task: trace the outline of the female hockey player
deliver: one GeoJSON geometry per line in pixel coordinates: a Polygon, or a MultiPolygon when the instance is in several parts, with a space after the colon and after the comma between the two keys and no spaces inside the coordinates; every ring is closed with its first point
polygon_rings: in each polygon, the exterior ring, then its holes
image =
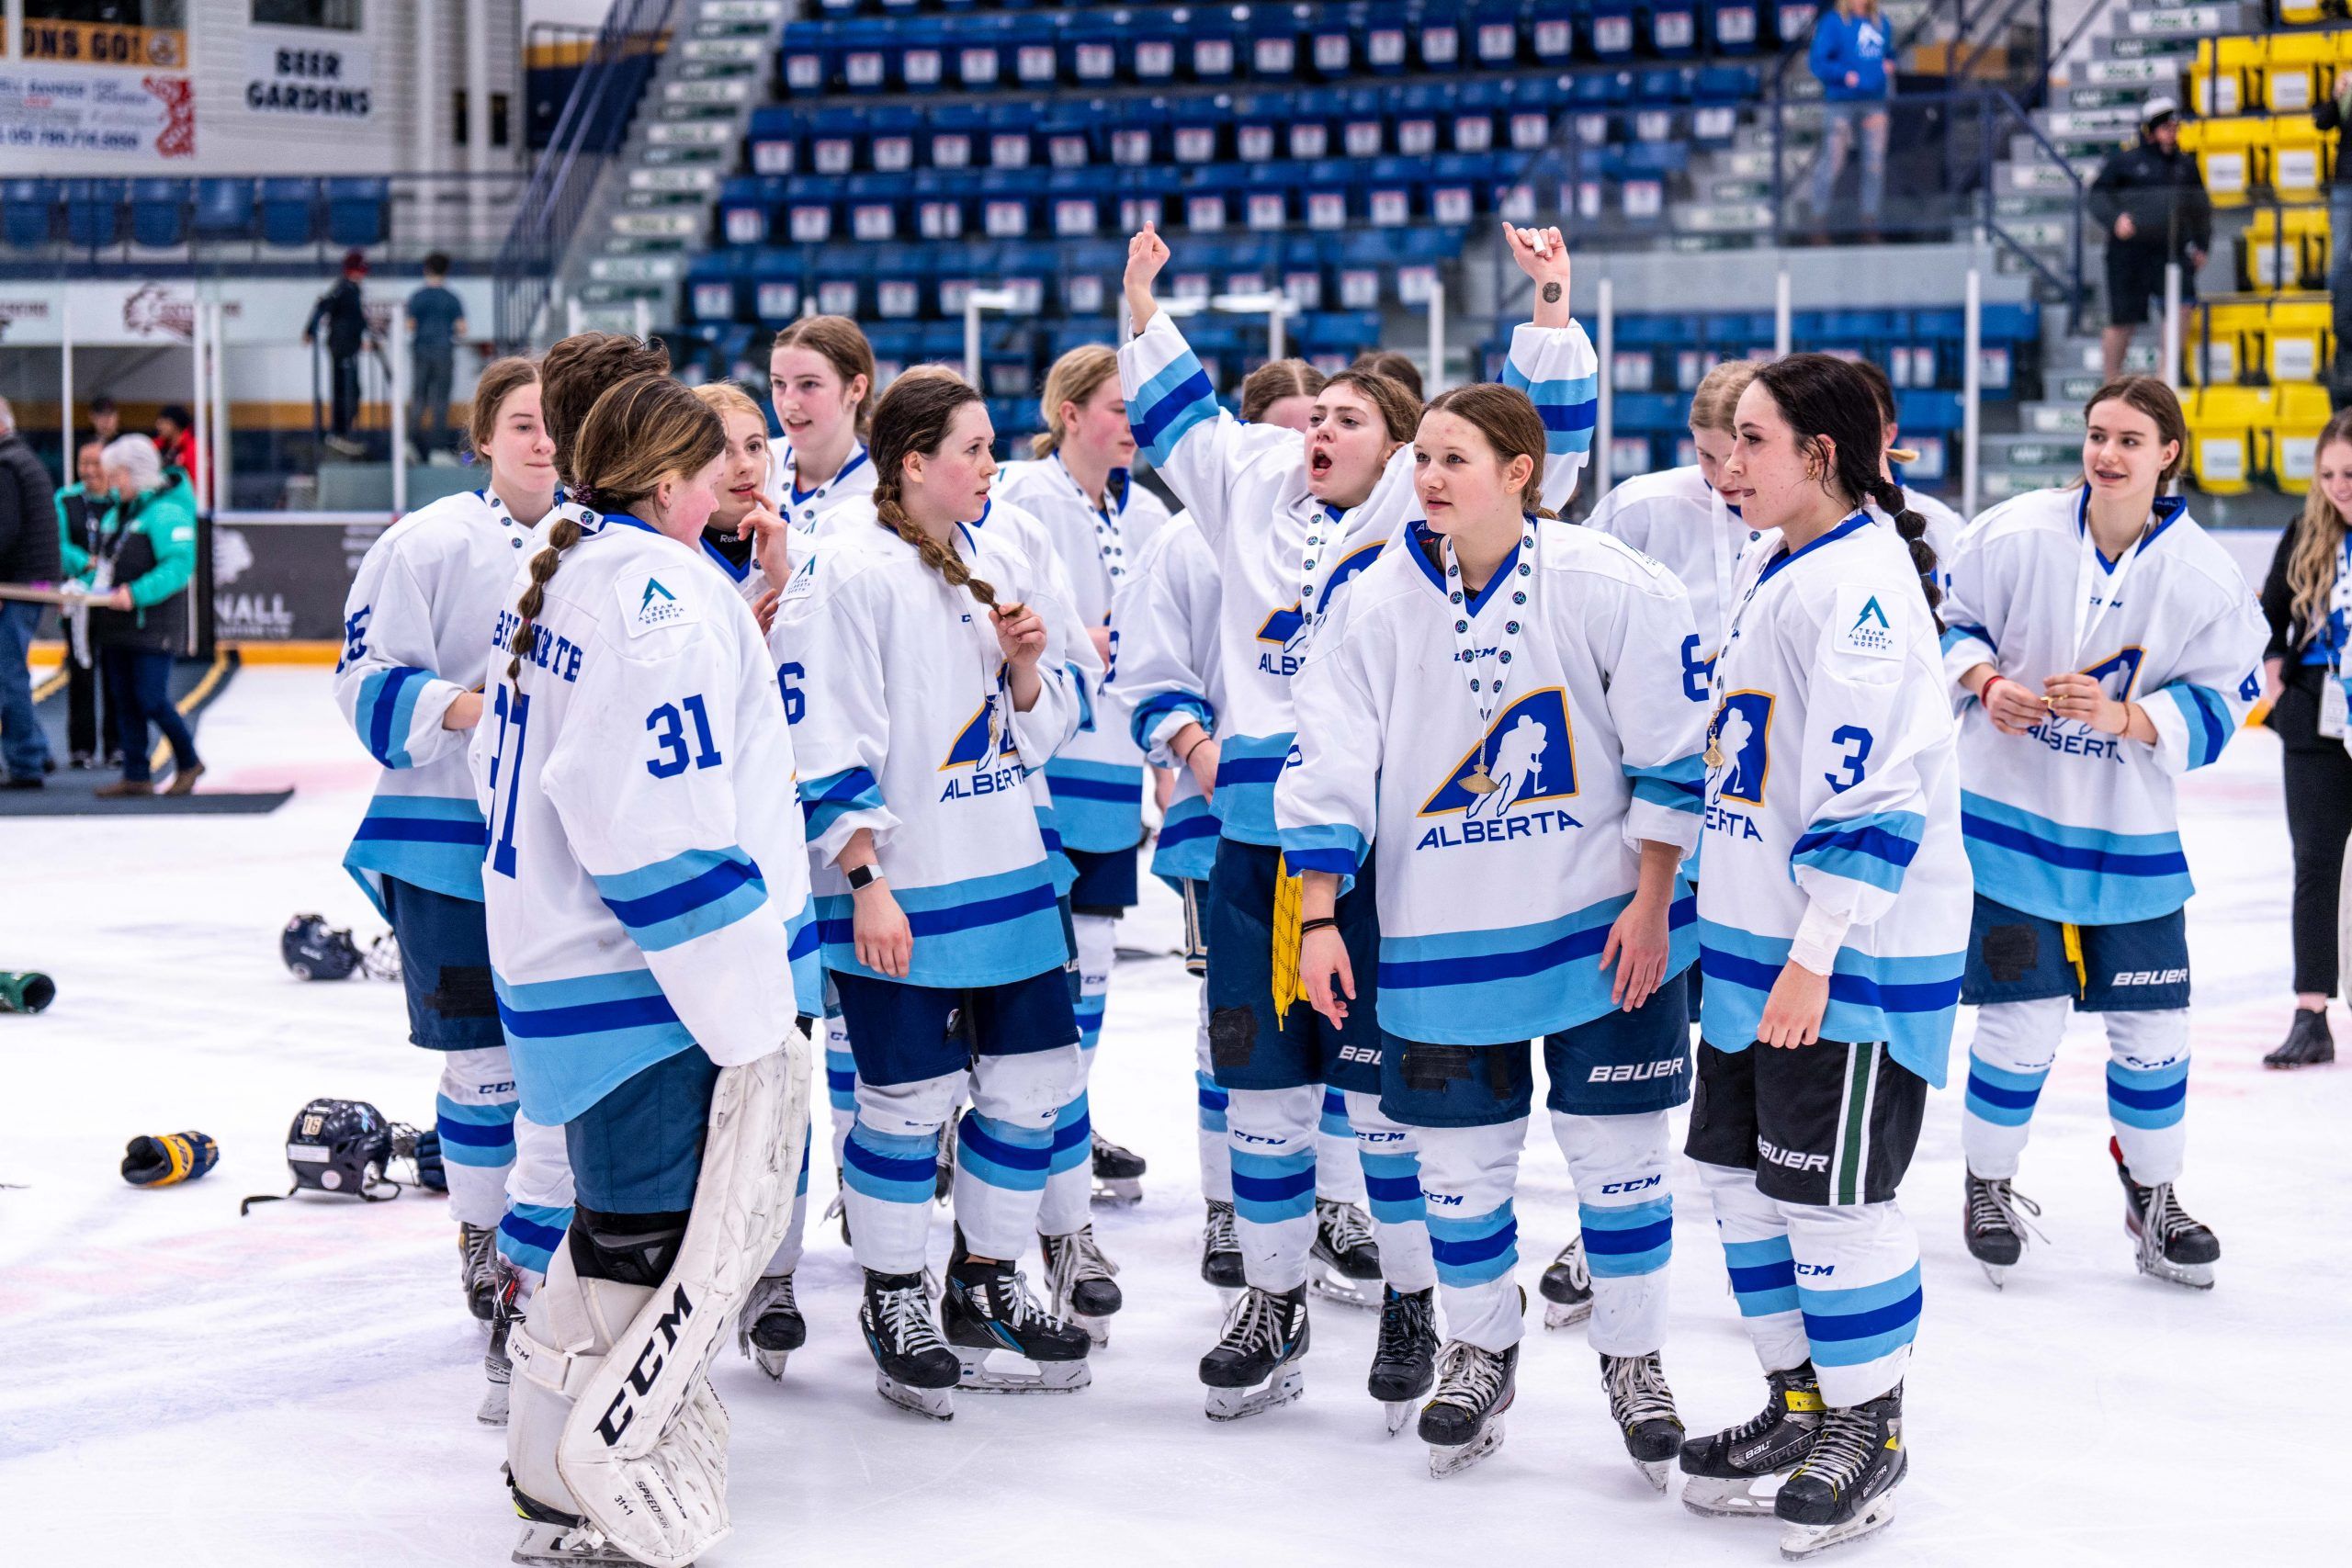
{"type": "Polygon", "coordinates": [[[658,340],[649,342],[625,334],[593,332],[569,335],[549,347],[540,361],[543,425],[554,446],[555,472],[569,483],[573,443],[589,412],[604,392],[626,379],[643,375],[668,375],[671,367],[667,347],[658,340]]]}
{"type": "Polygon", "coordinates": [[[1784,1524],[1782,1553],[1800,1557],[1883,1526],[1903,1472],[1902,1382],[1920,1305],[1917,1239],[1893,1200],[1917,1139],[1928,1087],[1941,1082],[1963,960],[1968,892],[1951,724],[1939,662],[1932,560],[1900,490],[1880,476],[1880,415],[1867,383],[1839,359],[1808,353],[1766,366],[1739,400],[1735,445],[1721,471],[1724,495],[1762,535],[1742,561],[1727,639],[1713,669],[1699,902],[1704,989],[1698,1074],[1687,1147],[1711,1195],[1736,1300],[1770,1384],[1770,1403],[1747,1424],[1684,1444],[1685,1504],[1700,1513],[1762,1514],[1760,1486],[1788,1472],[1770,1507],[1784,1524]],[[1875,526],[1862,506],[1874,499],[1896,522],[1875,526]]]}
{"type": "Polygon", "coordinates": [[[1296,677],[1297,748],[1275,791],[1284,860],[1305,874],[1300,973],[1318,1013],[1341,1029],[1355,1010],[1358,981],[1335,913],[1341,886],[1375,861],[1380,934],[1376,994],[1385,1113],[1414,1130],[1449,1337],[1419,1427],[1436,1476],[1451,1474],[1494,1450],[1513,1395],[1521,1314],[1512,1200],[1532,1092],[1529,1040],[1542,1037],[1553,1128],[1575,1179],[1597,1301],[1590,1332],[1613,1416],[1636,1464],[1661,1491],[1683,1432],[1660,1366],[1671,1235],[1668,1110],[1689,1097],[1689,1010],[1681,976],[1697,955],[1694,908],[1679,892],[1679,865],[1699,840],[1704,705],[1683,688],[1679,657],[1692,632],[1687,593],[1658,564],[1604,536],[1539,516],[1546,429],[1533,403],[1519,389],[1486,383],[1445,392],[1424,411],[1414,446],[1416,491],[1427,521],[1361,575],[1296,677]]]}
{"type": "Polygon", "coordinates": [[[2039,1212],[2012,1187],[2037,1100],[2072,1010],[2105,1015],[2110,1144],[2143,1273],[2209,1289],[2220,1249],[2212,1232],[2186,1214],[2173,1191],[2185,1156],[2190,987],[2184,907],[2193,891],[2177,829],[2177,777],[2215,761],[2258,695],[2267,624],[2234,561],[2164,491],[2180,469],[2188,433],[2175,395],[2156,378],[2128,377],[2101,388],[2087,405],[2082,485],[2021,496],[1986,513],[1969,533],[1953,566],[1945,668],[1970,702],[1962,714],[1964,828],[1976,886],[1964,1000],[1978,1006],[1963,1115],[1966,1244],[1996,1283],[2022,1254],[2026,1215],[2039,1212]]]}
{"type": "MultiPolygon", "coordinates": [[[[1370,1178],[1386,1295],[1369,1391],[1393,1407],[1421,1397],[1434,1382],[1433,1269],[1409,1133],[1378,1110],[1378,1036],[1368,1022],[1332,1030],[1306,1011],[1292,1019],[1295,973],[1276,976],[1276,921],[1295,919],[1297,883],[1281,866],[1272,788],[1294,741],[1290,682],[1334,593],[1369,565],[1414,510],[1408,455],[1419,409],[1385,377],[1342,372],[1318,392],[1309,434],[1238,422],[1218,409],[1208,375],[1150,292],[1169,249],[1149,226],[1131,240],[1125,293],[1136,336],[1120,353],[1122,381],[1139,439],[1216,555],[1223,584],[1218,642],[1229,704],[1221,718],[1216,781],[1221,839],[1212,883],[1208,987],[1214,1076],[1227,1096],[1238,1226],[1249,1284],[1200,1369],[1213,1419],[1252,1415],[1301,1393],[1317,1137],[1325,1084],[1341,1090],[1362,1148],[1382,1147],[1386,1168],[1370,1178]]],[[[1590,441],[1594,356],[1567,311],[1567,255],[1557,232],[1505,229],[1517,259],[1535,284],[1537,324],[1518,333],[1506,375],[1533,391],[1550,431],[1545,494],[1565,501],[1590,441]]],[[[1371,975],[1377,925],[1370,888],[1361,885],[1338,910],[1356,968],[1371,975]]],[[[1296,942],[1284,932],[1280,958],[1288,971],[1296,942]]]]}
{"type": "Polygon", "coordinates": [[[1268,361],[1250,371],[1243,379],[1239,403],[1240,416],[1246,423],[1276,425],[1306,434],[1309,429],[1314,401],[1325,384],[1325,374],[1305,360],[1286,358],[1268,361]]]}
{"type": "Polygon", "coordinates": [[[438,500],[401,518],[368,548],[348,597],[334,693],[347,720],[384,770],[345,863],[392,926],[401,953],[413,1042],[442,1056],[435,1115],[459,1237],[465,1299],[474,1315],[492,1325],[483,1420],[504,1419],[507,1321],[543,1274],[571,1217],[571,1188],[560,1126],[517,1116],[516,1075],[500,1026],[488,959],[481,861],[486,831],[466,765],[467,743],[481,716],[491,648],[488,633],[504,604],[516,558],[544,520],[578,513],[561,502],[550,441],[542,423],[540,373],[526,358],[503,358],[483,369],[471,402],[470,446],[488,473],[483,489],[438,500]]]}
{"type": "Polygon", "coordinates": [[[872,436],[875,491],[828,517],[823,553],[790,584],[775,635],[793,649],[785,693],[807,769],[804,789],[827,955],[855,1058],[856,1118],[846,1145],[844,1207],[865,1285],[860,1318],[885,1399],[941,1419],[953,1414],[951,1388],[1074,1390],[1088,1382],[1086,1331],[1043,1312],[1012,1266],[1034,1232],[1057,1125],[1080,1089],[1077,1026],[1065,969],[1070,956],[1035,807],[1023,781],[1074,733],[1080,713],[1060,631],[1073,613],[1055,600],[1050,570],[1023,557],[1002,530],[966,525],[988,511],[994,435],[981,395],[952,375],[904,376],[876,407],[872,436]],[[954,1180],[956,1238],[937,1327],[930,1321],[922,1275],[940,1133],[968,1082],[970,1106],[958,1122],[954,1180]],[[1031,1377],[989,1368],[989,1352],[1004,1349],[1038,1366],[1031,1377]]]}
{"type": "Polygon", "coordinates": [[[840,316],[813,316],[795,321],[778,333],[772,345],[770,366],[771,402],[786,445],[768,493],[786,520],[798,529],[811,530],[825,513],[847,500],[871,494],[876,477],[865,442],[875,395],[876,364],[869,342],[853,321],[840,316]]]}
{"type": "Polygon", "coordinates": [[[685,1563],[726,1534],[726,1418],[705,1378],[709,1357],[787,1224],[807,1118],[808,1054],[795,1014],[817,1010],[816,959],[806,859],[792,748],[774,666],[752,615],[700,549],[726,447],[719,418],[668,377],[646,376],[610,387],[579,429],[571,464],[589,516],[560,515],[511,581],[517,597],[496,623],[503,649],[473,761],[490,827],[483,873],[498,1007],[513,1048],[526,1114],[564,1130],[579,1195],[575,1221],[514,1340],[516,1374],[508,1446],[510,1488],[526,1527],[517,1562],[685,1563]]]}

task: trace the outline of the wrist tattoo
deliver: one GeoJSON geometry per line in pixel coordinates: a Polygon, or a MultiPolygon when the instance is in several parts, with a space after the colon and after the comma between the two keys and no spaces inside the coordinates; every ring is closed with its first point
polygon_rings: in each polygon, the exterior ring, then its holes
{"type": "Polygon", "coordinates": [[[1557,303],[1561,298],[1562,292],[1561,285],[1555,280],[1544,284],[1542,292],[1542,299],[1546,303],[1557,303]]]}

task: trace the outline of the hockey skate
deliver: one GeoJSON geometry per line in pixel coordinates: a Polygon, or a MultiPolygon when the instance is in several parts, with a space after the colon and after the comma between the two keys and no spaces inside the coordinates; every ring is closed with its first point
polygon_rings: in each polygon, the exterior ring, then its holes
{"type": "Polygon", "coordinates": [[[496,1250],[497,1226],[481,1227],[460,1223],[458,1243],[461,1260],[461,1286],[469,1311],[476,1318],[486,1323],[494,1321],[499,1283],[500,1259],[496,1250]]]}
{"type": "Polygon", "coordinates": [[[1518,1345],[1496,1353],[1456,1340],[1444,1345],[1438,1362],[1436,1393],[1419,1414],[1418,1434],[1430,1447],[1429,1463],[1431,1478],[1443,1479],[1474,1466],[1498,1450],[1505,1438],[1503,1416],[1514,1400],[1518,1345]]]}
{"type": "Polygon", "coordinates": [[[523,1277],[502,1258],[498,1262],[499,1282],[494,1297],[491,1337],[483,1360],[486,1387],[483,1399],[476,1413],[479,1423],[503,1428],[508,1422],[512,1371],[512,1361],[508,1343],[510,1329],[522,1312],[518,1300],[523,1277]]]}
{"type": "Polygon", "coordinates": [[[1092,1185],[1091,1202],[1112,1206],[1128,1206],[1141,1202],[1140,1179],[1148,1171],[1148,1162],[1142,1157],[1094,1133],[1091,1136],[1092,1185]]]}
{"type": "Polygon", "coordinates": [[[529,1565],[559,1565],[562,1568],[602,1568],[605,1565],[618,1565],[622,1568],[643,1568],[638,1561],[613,1544],[589,1521],[536,1502],[514,1485],[510,1476],[509,1488],[514,1506],[524,1525],[524,1534],[510,1556],[514,1563],[529,1565]]]}
{"type": "Polygon", "coordinates": [[[1579,1235],[1564,1247],[1539,1280],[1539,1292],[1545,1302],[1544,1328],[1560,1329],[1588,1322],[1593,1310],[1593,1290],[1579,1235]]]}
{"type": "Polygon", "coordinates": [[[961,1367],[956,1387],[976,1392],[1014,1393],[1074,1392],[1091,1384],[1088,1332],[1044,1311],[1028,1290],[1025,1277],[1005,1263],[979,1263],[961,1255],[951,1264],[940,1306],[943,1331],[961,1367]]]}
{"type": "Polygon", "coordinates": [[[2136,1260],[2143,1274],[2198,1290],[2211,1290],[2214,1283],[2214,1266],[2222,1251],[2217,1238],[2209,1228],[2192,1218],[2179,1206],[2171,1182],[2143,1185],[2135,1180],[2124,1163],[2119,1142],[2110,1138],[2110,1148],[2126,1197],[2126,1226],[2137,1243],[2136,1260]]]}
{"type": "Polygon", "coordinates": [[[1657,1351],[1641,1356],[1623,1357],[1600,1356],[1600,1359],[1612,1416],[1623,1436],[1627,1450],[1634,1465],[1656,1490],[1665,1492],[1668,1469],[1681,1452],[1684,1432],[1657,1351]]]}
{"type": "Polygon", "coordinates": [[[1233,1203],[1211,1200],[1207,1201],[1200,1273],[1205,1281],[1224,1292],[1238,1292],[1246,1286],[1243,1259],[1239,1247],[1233,1203]]]}
{"type": "Polygon", "coordinates": [[[1892,1520],[1894,1511],[1893,1493],[1907,1472],[1907,1453],[1902,1443],[1902,1386],[1860,1405],[1827,1410],[1807,1455],[1793,1470],[1775,1498],[1774,1512],[1784,1527],[1780,1547],[1784,1559],[1797,1562],[1877,1531],[1892,1520]]]}
{"type": "Polygon", "coordinates": [[[954,1417],[954,1391],[959,1380],[959,1361],[931,1320],[928,1301],[920,1274],[885,1275],[867,1269],[859,1317],[863,1334],[877,1366],[876,1392],[888,1403],[919,1415],[943,1421],[954,1417]]]}
{"type": "Polygon", "coordinates": [[[1310,1345],[1306,1286],[1279,1293],[1247,1286],[1229,1309],[1219,1343],[1200,1362],[1200,1378],[1206,1388],[1205,1413],[1211,1420],[1228,1421],[1253,1416],[1298,1399],[1303,1393],[1303,1370],[1299,1364],[1310,1345]]]}
{"type": "Polygon", "coordinates": [[[1687,1478],[1680,1496],[1687,1509],[1709,1517],[1763,1517],[1774,1513],[1773,1495],[1781,1478],[1808,1454],[1822,1419],[1823,1406],[1814,1369],[1809,1360],[1793,1369],[1768,1373],[1770,1394],[1764,1410],[1742,1424],[1711,1435],[1687,1439],[1680,1449],[1679,1465],[1687,1478]]]}
{"type": "Polygon", "coordinates": [[[943,1206],[949,1204],[952,1196],[956,1168],[956,1139],[951,1127],[949,1134],[939,1140],[934,1173],[934,1202],[943,1206]]]}
{"type": "Polygon", "coordinates": [[[2286,1040],[2262,1059],[2267,1067],[2280,1069],[2331,1064],[2335,1060],[2335,1049],[2325,1010],[2297,1010],[2286,1040]]]}
{"type": "Polygon", "coordinates": [[[1395,1436],[1414,1415],[1414,1406],[1429,1394],[1435,1382],[1439,1343],[1435,1327],[1434,1288],[1404,1294],[1384,1286],[1381,1325],[1373,1364],[1367,1381],[1368,1393],[1383,1404],[1388,1435],[1395,1436]]]}
{"type": "Polygon", "coordinates": [[[1108,1320],[1123,1304],[1123,1294],[1113,1280],[1118,1269],[1100,1249],[1090,1224],[1065,1236],[1039,1236],[1046,1264],[1051,1314],[1077,1324],[1098,1348],[1108,1344],[1108,1320]]]}
{"type": "Polygon", "coordinates": [[[2008,1179],[1985,1179],[1966,1173],[1962,1234],[1967,1247],[1996,1289],[2004,1287],[2007,1270],[2021,1258],[2027,1234],[2046,1240],[2027,1216],[2039,1216],[2041,1212],[2037,1202],[2016,1191],[2008,1179]]]}
{"type": "Polygon", "coordinates": [[[1316,1200],[1316,1232],[1310,1256],[1309,1288],[1313,1294],[1337,1303],[1368,1310],[1378,1310],[1383,1303],[1381,1269],[1378,1250],[1366,1215],[1353,1204],[1319,1199],[1316,1200]]]}
{"type": "Polygon", "coordinates": [[[755,1282],[739,1317],[739,1348],[769,1379],[780,1382],[790,1352],[802,1347],[806,1340],[806,1323],[797,1305],[792,1274],[763,1277],[755,1282]]]}

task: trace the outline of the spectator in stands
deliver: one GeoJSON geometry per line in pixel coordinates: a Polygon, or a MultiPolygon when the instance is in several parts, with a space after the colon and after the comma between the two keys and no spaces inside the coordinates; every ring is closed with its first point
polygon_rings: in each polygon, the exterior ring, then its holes
{"type": "Polygon", "coordinates": [[[171,745],[175,770],[166,794],[187,795],[203,771],[189,729],[170,695],[171,673],[187,635],[186,591],[197,558],[196,521],[192,493],[166,473],[153,441],[133,434],[108,445],[100,455],[109,508],[100,525],[89,581],[108,597],[91,612],[91,640],[97,652],[123,761],[123,778],[94,792],[107,798],[153,795],[147,742],[149,723],[158,726],[171,745]]]}
{"type": "MultiPolygon", "coordinates": [[[[57,534],[51,525],[53,483],[43,463],[15,428],[13,411],[6,400],[0,398],[0,582],[53,585],[62,576],[57,534]]],[[[30,644],[43,607],[37,604],[0,601],[0,760],[5,760],[7,789],[42,788],[55,763],[35,710],[28,660],[30,644]]]]}
{"type": "Polygon", "coordinates": [[[325,326],[327,349],[331,364],[331,423],[326,444],[347,457],[360,455],[365,448],[351,436],[360,400],[358,357],[370,342],[360,286],[369,268],[363,252],[355,248],[345,254],[340,279],[316,302],[302,333],[305,347],[312,345],[322,322],[325,326]]]}
{"type": "Polygon", "coordinates": [[[2280,1068],[2328,1063],[2335,1056],[2326,1010],[2339,982],[2338,904],[2347,839],[2352,839],[2352,756],[2346,752],[2343,677],[2352,612],[2352,410],[2335,413],[2318,438],[2312,479],[2301,513],[2282,536],[2259,595],[2272,635],[2264,657],[2271,707],[2267,721],[2282,741],[2286,810],[2293,852],[2291,930],[2296,1012],[2286,1042],[2264,1058],[2266,1065],[2280,1068]]]}
{"type": "Polygon", "coordinates": [[[187,484],[193,493],[200,491],[199,466],[202,459],[195,439],[191,412],[184,404],[169,403],[160,408],[153,438],[169,478],[187,484]]]}
{"type": "Polygon", "coordinates": [[[2346,164],[2342,131],[2352,123],[2352,72],[2339,71],[2335,94],[2318,102],[2312,109],[2312,121],[2321,131],[2339,131],[2337,151],[2333,164],[2330,213],[2331,259],[2328,285],[2332,299],[2336,345],[2335,361],[2330,378],[2332,399],[2339,409],[2352,402],[2352,168],[2346,164]]]}
{"type": "Polygon", "coordinates": [[[2150,321],[2150,301],[2163,298],[2167,263],[2182,263],[2179,337],[2186,344],[2196,271],[2203,265],[2211,243],[2211,209],[2195,158],[2179,149],[2178,103],[2161,96],[2144,103],[2136,143],[2110,156],[2096,176],[2088,197],[2089,216],[2108,237],[2105,256],[2109,321],[2102,335],[2104,375],[2109,382],[2120,377],[2135,328],[2150,321]]]}
{"type": "Polygon", "coordinates": [[[91,400],[88,406],[92,428],[91,439],[102,447],[121,434],[120,414],[115,400],[111,397],[100,396],[91,400]]]}
{"type": "Polygon", "coordinates": [[[1323,373],[1303,359],[1287,358],[1267,362],[1247,374],[1241,388],[1240,416],[1247,423],[1277,425],[1305,433],[1308,427],[1313,402],[1326,382],[1323,373]]]}
{"type": "Polygon", "coordinates": [[[411,333],[411,367],[413,388],[410,421],[419,448],[429,462],[449,431],[448,418],[457,341],[464,336],[467,326],[462,301],[446,284],[450,264],[447,254],[436,252],[424,258],[424,284],[410,296],[404,308],[411,333]]]}
{"type": "Polygon", "coordinates": [[[1374,350],[1360,355],[1350,367],[1352,372],[1377,374],[1396,382],[1409,391],[1417,401],[1424,400],[1423,379],[1420,370],[1408,355],[1394,350],[1374,350]]]}
{"type": "MultiPolygon", "coordinates": [[[[100,705],[101,678],[88,636],[86,611],[73,613],[81,624],[77,632],[69,619],[65,664],[68,679],[67,743],[70,767],[81,771],[108,758],[119,765],[108,714],[100,705]]],[[[62,576],[80,579],[87,572],[98,543],[98,526],[106,510],[102,442],[92,440],[82,445],[76,454],[76,480],[56,492],[62,576]]]]}
{"type": "Polygon", "coordinates": [[[1860,215],[1866,236],[1875,241],[1883,204],[1892,77],[1887,65],[1890,28],[1881,15],[1879,0],[1838,0],[1834,9],[1823,12],[1816,21],[1808,62],[1824,93],[1824,140],[1816,156],[1810,196],[1815,223],[1826,229],[1833,192],[1858,130],[1861,144],[1860,215]]]}

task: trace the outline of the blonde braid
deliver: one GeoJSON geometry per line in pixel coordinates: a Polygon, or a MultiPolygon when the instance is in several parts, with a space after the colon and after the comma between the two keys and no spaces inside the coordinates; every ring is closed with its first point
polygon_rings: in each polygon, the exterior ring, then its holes
{"type": "Polygon", "coordinates": [[[889,529],[918,552],[923,563],[954,587],[966,590],[985,607],[992,611],[998,608],[996,591],[988,581],[974,576],[956,551],[928,536],[907,515],[898,495],[899,482],[896,474],[878,475],[872,496],[879,526],[889,529]]]}
{"type": "Polygon", "coordinates": [[[568,511],[562,513],[548,534],[548,543],[530,562],[531,582],[516,604],[520,622],[508,645],[513,655],[506,672],[508,680],[518,684],[524,657],[536,652],[537,631],[534,622],[544,607],[546,584],[555,574],[565,552],[581,539],[582,530],[576,516],[568,511]]]}

